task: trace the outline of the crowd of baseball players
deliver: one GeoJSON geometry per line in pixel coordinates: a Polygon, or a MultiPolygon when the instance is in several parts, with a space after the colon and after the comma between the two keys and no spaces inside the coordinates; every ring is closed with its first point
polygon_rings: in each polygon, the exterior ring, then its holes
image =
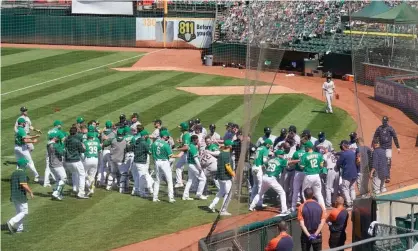
{"type": "Polygon", "coordinates": [[[118,124],[107,120],[102,127],[96,120],[87,121],[82,117],[78,117],[68,132],[64,131],[62,121],[55,120],[47,134],[45,177],[41,179],[32,159],[31,154],[40,136],[40,131],[34,128],[28,116],[28,108],[21,107],[21,116],[17,119],[15,127],[15,152],[17,163],[17,169],[13,174],[11,180],[12,192],[11,199],[15,204],[17,215],[7,222],[11,231],[22,231],[23,227],[22,221],[28,211],[26,193],[33,197],[24,169],[28,168],[33,172],[35,182],[43,182],[44,187],[51,187],[50,181],[55,181],[52,193],[52,200],[62,200],[64,187],[70,185],[75,196],[80,199],[89,199],[98,187],[145,198],[152,198],[152,202],[159,202],[160,182],[166,182],[169,202],[175,203],[174,189],[184,188],[181,200],[208,200],[208,184],[214,184],[218,191],[208,209],[214,212],[219,200],[224,199],[219,213],[224,216],[231,215],[227,210],[231,195],[232,184],[236,181],[236,171],[242,173],[248,188],[250,211],[264,207],[263,201],[265,193],[271,188],[277,193],[277,198],[280,202],[281,215],[286,215],[296,210],[298,205],[304,201],[304,190],[311,188],[318,203],[324,208],[331,208],[338,195],[343,196],[347,208],[352,207],[356,194],[355,188],[357,184],[360,195],[366,195],[369,191],[369,180],[374,194],[385,192],[385,183],[390,182],[390,172],[392,138],[400,152],[399,145],[395,131],[388,123],[389,119],[384,116],[381,126],[377,128],[371,148],[363,144],[363,140],[354,131],[348,135],[349,139],[340,141],[338,152],[326,136],[326,132],[319,132],[316,139],[307,128],[300,133],[294,125],[281,129],[278,136],[274,135],[270,127],[264,127],[264,134],[253,144],[249,135],[244,135],[238,124],[230,122],[225,125],[226,131],[222,138],[215,125],[210,123],[207,130],[198,118],[178,124],[181,135],[178,139],[174,139],[161,119],[153,120],[154,128],[152,132],[148,132],[139,120],[139,114],[133,113],[128,120],[124,114],[120,115],[118,124]],[[187,180],[183,180],[183,172],[186,168],[188,173],[187,180]],[[237,168],[242,154],[244,166],[237,168]],[[195,196],[191,196],[191,190],[195,192],[195,196]]]}

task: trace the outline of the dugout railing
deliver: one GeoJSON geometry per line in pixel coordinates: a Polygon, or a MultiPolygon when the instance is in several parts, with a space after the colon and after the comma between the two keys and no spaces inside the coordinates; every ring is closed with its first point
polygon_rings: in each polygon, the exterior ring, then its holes
{"type": "MultiPolygon", "coordinates": [[[[199,251],[216,251],[239,250],[244,250],[259,251],[263,250],[271,239],[279,234],[277,226],[279,222],[283,220],[287,222],[288,226],[288,233],[298,239],[300,238],[301,230],[296,218],[296,213],[293,213],[285,217],[275,217],[264,221],[256,222],[240,227],[234,230],[230,230],[220,233],[214,234],[208,237],[202,238],[199,242],[199,251]]],[[[295,250],[300,250],[300,242],[295,244],[295,250]]]]}

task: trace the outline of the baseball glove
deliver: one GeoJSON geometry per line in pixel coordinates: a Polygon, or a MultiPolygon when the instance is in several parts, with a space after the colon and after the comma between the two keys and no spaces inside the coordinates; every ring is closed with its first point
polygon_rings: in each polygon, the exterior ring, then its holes
{"type": "Polygon", "coordinates": [[[338,101],[339,98],[339,94],[335,93],[337,94],[335,96],[338,101]]]}

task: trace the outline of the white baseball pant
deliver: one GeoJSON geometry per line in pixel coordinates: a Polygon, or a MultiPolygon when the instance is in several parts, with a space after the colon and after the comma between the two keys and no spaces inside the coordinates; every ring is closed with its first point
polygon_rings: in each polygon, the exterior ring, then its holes
{"type": "Polygon", "coordinates": [[[16,158],[16,160],[23,158],[27,159],[29,161],[28,165],[29,169],[33,172],[35,178],[39,177],[39,175],[36,169],[30,153],[30,151],[27,145],[25,145],[21,146],[15,145],[14,150],[16,158]]]}
{"type": "Polygon", "coordinates": [[[305,176],[305,172],[295,171],[295,173],[293,181],[292,201],[291,206],[292,210],[295,210],[297,202],[300,201],[300,198],[303,198],[302,186],[305,176]]]}
{"type": "Polygon", "coordinates": [[[139,193],[139,195],[145,195],[146,191],[145,189],[148,189],[151,194],[153,190],[152,185],[153,187],[153,181],[151,177],[149,173],[149,165],[146,163],[134,163],[133,167],[132,168],[132,172],[135,172],[137,176],[137,180],[134,179],[134,186],[135,192],[139,193]],[[150,179],[151,178],[151,183],[150,181],[149,183],[150,179]]]}
{"type": "Polygon", "coordinates": [[[61,196],[66,182],[67,182],[67,175],[65,170],[64,167],[54,167],[50,168],[51,172],[56,178],[56,187],[54,188],[53,195],[57,196],[61,196]]]}
{"type": "Polygon", "coordinates": [[[333,113],[331,112],[333,112],[332,107],[333,93],[330,93],[326,92],[325,94],[327,105],[326,111],[333,113]]]}
{"type": "Polygon", "coordinates": [[[340,187],[342,194],[348,207],[351,207],[353,202],[354,201],[356,197],[355,188],[356,179],[350,180],[352,181],[348,180],[342,179],[342,183],[340,187]]]}
{"type": "Polygon", "coordinates": [[[373,190],[373,192],[375,195],[386,192],[385,183],[386,177],[379,177],[376,173],[372,180],[373,190]]]}
{"type": "MultiPolygon", "coordinates": [[[[251,170],[253,177],[253,185],[251,191],[250,203],[251,203],[256,195],[260,192],[262,184],[262,179],[263,175],[262,168],[261,166],[252,166],[251,170]]],[[[260,198],[261,203],[262,205],[263,198],[264,197],[260,198]]]]}
{"type": "Polygon", "coordinates": [[[286,196],[286,200],[290,205],[292,200],[293,186],[293,182],[295,174],[295,170],[289,170],[286,168],[285,168],[280,178],[280,183],[285,192],[286,196]]]}
{"type": "Polygon", "coordinates": [[[110,150],[103,150],[101,155],[103,156],[100,158],[100,162],[97,179],[101,186],[105,184],[107,175],[110,173],[110,150]]]}
{"type": "Polygon", "coordinates": [[[326,202],[326,207],[331,207],[332,205],[336,200],[336,198],[338,194],[339,184],[339,179],[340,175],[333,167],[332,169],[328,169],[328,172],[326,178],[326,198],[325,196],[326,202]]]}
{"type": "Polygon", "coordinates": [[[221,208],[221,212],[223,211],[227,211],[228,206],[232,197],[228,198],[228,195],[231,189],[232,185],[232,180],[219,180],[219,189],[214,199],[210,205],[209,207],[211,208],[215,208],[221,197],[222,199],[223,197],[223,202],[221,208]]]}
{"type": "Polygon", "coordinates": [[[188,198],[189,196],[189,192],[193,182],[196,181],[198,182],[198,188],[197,186],[196,196],[199,197],[204,194],[203,193],[206,182],[206,177],[203,171],[198,170],[198,168],[193,164],[188,164],[188,180],[185,187],[183,195],[183,198],[188,198]]]}
{"type": "Polygon", "coordinates": [[[251,203],[250,208],[251,210],[255,208],[256,206],[260,206],[263,204],[259,202],[261,201],[262,203],[262,200],[260,200],[267,191],[271,188],[280,196],[281,208],[281,212],[283,212],[287,211],[286,193],[275,177],[270,177],[266,175],[265,174],[262,178],[262,183],[261,188],[259,192],[254,198],[251,203]]]}
{"type": "Polygon", "coordinates": [[[49,154],[47,150],[46,152],[46,165],[44,175],[44,181],[43,185],[46,186],[50,185],[50,176],[53,180],[57,180],[56,179],[54,175],[51,171],[49,164],[49,154]]]}
{"type": "Polygon", "coordinates": [[[302,192],[303,198],[305,201],[304,192],[307,187],[312,188],[314,195],[318,202],[321,206],[325,207],[324,199],[322,195],[322,192],[321,179],[319,174],[315,174],[313,175],[306,175],[303,182],[302,187],[302,192]]]}
{"type": "Polygon", "coordinates": [[[176,164],[176,183],[179,184],[183,184],[182,173],[183,175],[184,165],[188,164],[187,163],[187,153],[183,152],[183,155],[181,156],[176,164]]]}
{"type": "Polygon", "coordinates": [[[78,162],[67,162],[65,163],[68,169],[72,172],[73,181],[73,191],[77,192],[79,197],[81,197],[85,195],[85,183],[86,175],[84,167],[81,161],[76,161],[78,162]]]}
{"type": "Polygon", "coordinates": [[[97,171],[98,163],[98,158],[92,157],[90,158],[86,157],[85,160],[84,164],[86,175],[86,184],[89,190],[93,189],[92,188],[92,185],[94,185],[94,182],[97,171]]]}
{"type": "Polygon", "coordinates": [[[164,176],[167,181],[168,189],[168,195],[169,199],[174,199],[174,190],[173,185],[172,174],[170,166],[170,162],[167,160],[155,160],[155,165],[156,179],[154,183],[154,192],[153,196],[154,200],[157,200],[160,186],[160,182],[164,176]]]}
{"type": "Polygon", "coordinates": [[[125,164],[128,171],[128,174],[131,169],[133,164],[134,154],[133,152],[129,152],[125,154],[125,161],[124,165],[125,164]]]}
{"type": "Polygon", "coordinates": [[[23,226],[23,221],[25,216],[28,215],[28,204],[27,202],[21,203],[23,202],[18,202],[14,201],[15,211],[16,209],[16,215],[12,218],[9,221],[10,224],[19,232],[23,231],[24,227],[23,226]]]}

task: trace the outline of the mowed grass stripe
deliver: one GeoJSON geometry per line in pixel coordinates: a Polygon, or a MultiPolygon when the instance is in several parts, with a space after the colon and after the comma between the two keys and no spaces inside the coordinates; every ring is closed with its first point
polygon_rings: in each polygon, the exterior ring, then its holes
{"type": "Polygon", "coordinates": [[[96,51],[72,51],[67,53],[29,61],[24,62],[4,67],[2,67],[2,71],[1,80],[4,81],[19,77],[27,76],[28,75],[39,72],[54,69],[63,66],[68,66],[72,64],[95,58],[106,56],[113,53],[112,52],[96,51]]]}
{"type": "Polygon", "coordinates": [[[28,61],[35,60],[48,57],[53,56],[64,54],[69,52],[66,50],[41,50],[35,49],[33,50],[25,51],[18,54],[19,55],[14,55],[14,54],[6,56],[2,56],[1,61],[1,67],[3,67],[16,64],[21,63],[28,61]]]}
{"type": "Polygon", "coordinates": [[[1,56],[5,56],[14,54],[23,53],[23,52],[32,50],[33,49],[17,48],[8,48],[2,47],[1,50],[1,56]]]}
{"type": "Polygon", "coordinates": [[[280,130],[283,128],[287,128],[291,125],[295,125],[297,128],[298,133],[299,133],[306,129],[311,120],[315,118],[316,113],[312,113],[312,109],[316,109],[317,103],[312,99],[305,97],[307,96],[296,94],[286,94],[285,96],[291,95],[295,95],[295,97],[300,97],[302,100],[292,108],[287,114],[282,114],[285,116],[281,116],[279,121],[275,122],[277,123],[272,126],[272,133],[276,135],[280,134],[280,130]]]}
{"type": "Polygon", "coordinates": [[[87,83],[93,81],[118,73],[115,71],[108,71],[110,70],[104,72],[102,71],[94,73],[93,71],[90,75],[86,74],[75,79],[70,80],[42,89],[38,90],[34,89],[34,91],[30,93],[24,94],[13,99],[5,100],[7,101],[2,102],[2,110],[16,105],[20,105],[25,104],[29,100],[34,100],[41,97],[45,97],[47,95],[56,94],[61,95],[61,93],[65,93],[65,90],[79,86],[87,83]]]}
{"type": "Polygon", "coordinates": [[[39,72],[2,82],[2,92],[5,93],[37,84],[45,83],[37,86],[24,89],[20,91],[7,94],[2,96],[2,100],[11,99],[19,96],[23,94],[32,92],[35,90],[43,89],[65,81],[77,78],[81,75],[88,74],[91,72],[103,71],[112,67],[116,67],[125,62],[114,63],[123,59],[134,56],[139,56],[142,54],[135,53],[117,52],[101,57],[89,59],[80,62],[62,66],[54,69],[39,72]],[[101,67],[104,65],[108,64],[113,62],[113,65],[101,67]],[[79,72],[90,70],[89,72],[85,72],[78,74],[79,72]],[[44,83],[44,82],[49,81],[51,82],[44,83]]]}

